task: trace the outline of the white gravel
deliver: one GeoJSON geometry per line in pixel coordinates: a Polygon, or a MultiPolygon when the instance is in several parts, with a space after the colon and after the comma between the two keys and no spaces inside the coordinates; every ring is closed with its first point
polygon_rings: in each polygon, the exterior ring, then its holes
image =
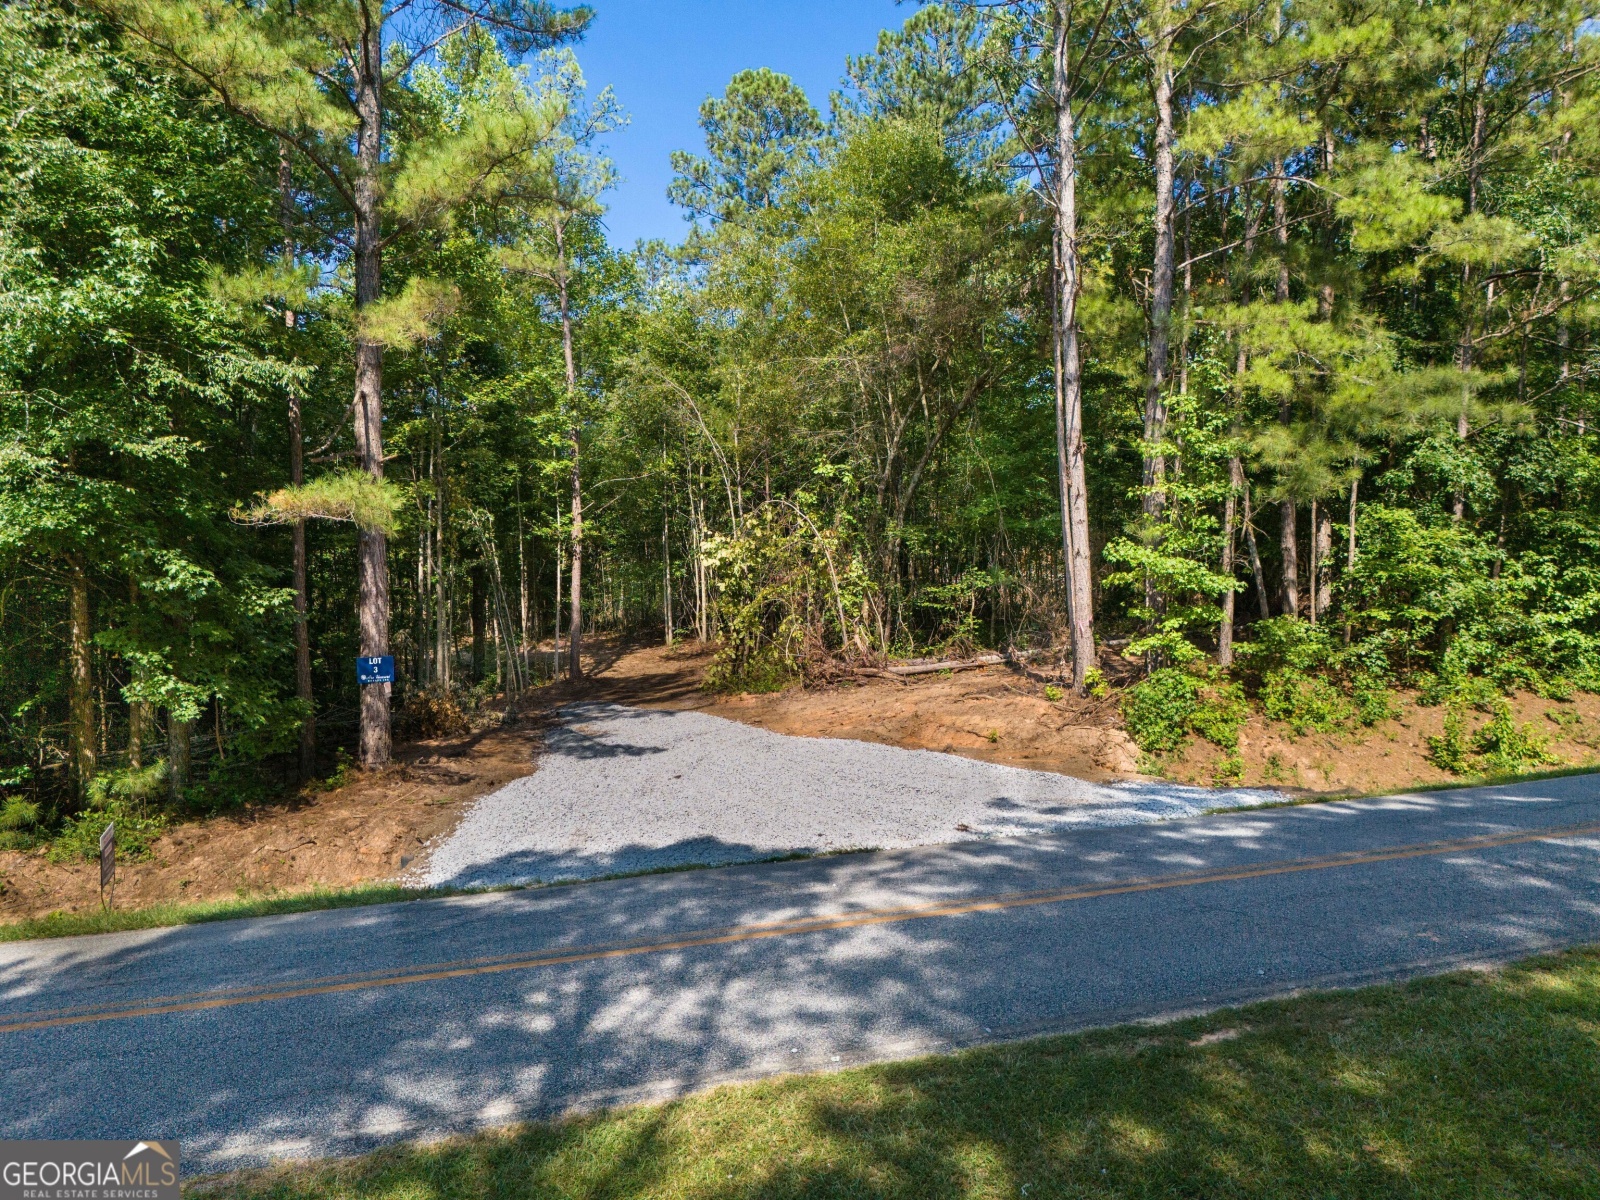
{"type": "Polygon", "coordinates": [[[1282,799],[1276,792],[1243,789],[1221,790],[1148,782],[1098,784],[1058,774],[996,765],[947,754],[838,739],[791,737],[702,713],[645,710],[610,704],[583,704],[561,710],[562,725],[550,732],[536,771],[479,800],[411,880],[430,886],[476,887],[589,878],[687,864],[720,864],[845,849],[904,847],[1062,831],[1071,827],[1137,824],[1282,799]]]}

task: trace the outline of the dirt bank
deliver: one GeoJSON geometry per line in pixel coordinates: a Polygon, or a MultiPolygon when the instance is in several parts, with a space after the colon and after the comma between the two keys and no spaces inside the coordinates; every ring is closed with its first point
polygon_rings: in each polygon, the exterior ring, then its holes
{"type": "MultiPolygon", "coordinates": [[[[556,708],[580,700],[601,700],[647,707],[700,710],[784,734],[843,738],[927,750],[1102,781],[1135,777],[1140,759],[1110,699],[1046,698],[1044,681],[1012,666],[894,679],[871,677],[835,686],[762,695],[710,696],[699,688],[710,652],[695,644],[669,649],[594,638],[585,662],[589,677],[581,685],[557,684],[539,689],[516,722],[491,724],[469,735],[401,747],[394,767],[331,791],[309,791],[286,801],[176,826],[155,842],[149,859],[123,864],[117,889],[118,906],[335,887],[395,878],[429,840],[454,827],[469,802],[534,769],[543,731],[556,708]]],[[[1286,727],[1254,717],[1241,734],[1242,773],[1222,777],[1223,753],[1195,739],[1167,766],[1167,775],[1181,782],[1276,787],[1309,793],[1361,793],[1448,783],[1455,778],[1428,762],[1428,737],[1440,732],[1445,710],[1400,697],[1400,716],[1356,733],[1294,737],[1286,727]]],[[[97,868],[91,862],[50,863],[42,853],[0,852],[0,921],[97,905],[97,868]]],[[[1547,739],[1558,765],[1600,765],[1600,697],[1581,695],[1560,703],[1524,694],[1511,700],[1514,715],[1547,739]]]]}

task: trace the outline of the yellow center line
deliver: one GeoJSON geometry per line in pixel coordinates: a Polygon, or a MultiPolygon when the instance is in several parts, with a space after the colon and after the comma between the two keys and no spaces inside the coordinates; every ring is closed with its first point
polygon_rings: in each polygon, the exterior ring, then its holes
{"type": "Polygon", "coordinates": [[[925,919],[956,916],[1370,864],[1600,834],[1600,821],[1583,824],[1357,851],[1050,890],[1004,893],[928,904],[706,929],[670,938],[501,957],[469,959],[360,975],[331,976],[270,987],[154,998],[140,1002],[0,1015],[0,1034],[105,1021],[181,1013],[517,971],[925,919]]]}

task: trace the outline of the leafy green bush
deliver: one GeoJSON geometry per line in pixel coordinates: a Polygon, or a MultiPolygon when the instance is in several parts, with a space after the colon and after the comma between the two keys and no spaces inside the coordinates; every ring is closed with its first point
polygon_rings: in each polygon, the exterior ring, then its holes
{"type": "Polygon", "coordinates": [[[1469,744],[1465,729],[1465,718],[1460,706],[1451,706],[1446,712],[1441,735],[1428,735],[1429,759],[1434,765],[1453,774],[1460,774],[1466,769],[1469,761],[1469,744]]]}
{"type": "Polygon", "coordinates": [[[41,811],[39,805],[17,796],[5,797],[0,807],[0,849],[29,849],[38,842],[42,835],[40,828],[41,811]]]}
{"type": "Polygon", "coordinates": [[[148,814],[129,802],[122,800],[112,800],[103,807],[87,809],[66,821],[52,841],[48,857],[54,863],[77,857],[92,859],[98,855],[100,837],[107,824],[115,822],[118,853],[123,858],[136,859],[148,856],[150,844],[166,829],[167,819],[163,813],[148,814]]]}
{"type": "Polygon", "coordinates": [[[1156,671],[1127,691],[1122,700],[1122,710],[1127,731],[1141,750],[1153,755],[1167,754],[1177,749],[1190,732],[1190,722],[1200,704],[1201,680],[1179,668],[1164,668],[1156,671]]]}
{"type": "Polygon", "coordinates": [[[1495,704],[1491,718],[1473,737],[1473,748],[1481,758],[1482,765],[1495,773],[1517,773],[1556,761],[1550,752],[1548,739],[1536,735],[1530,725],[1518,726],[1512,715],[1509,704],[1502,700],[1495,704]]]}
{"type": "Polygon", "coordinates": [[[1326,733],[1345,723],[1355,715],[1355,710],[1347,697],[1326,677],[1305,675],[1291,669],[1271,671],[1265,677],[1261,691],[1263,711],[1271,719],[1288,723],[1297,737],[1310,732],[1326,733]]]}
{"type": "MultiPolygon", "coordinates": [[[[1204,688],[1201,693],[1200,703],[1190,717],[1189,726],[1194,733],[1222,749],[1237,751],[1239,731],[1251,716],[1251,709],[1242,687],[1235,683],[1220,683],[1204,688]]],[[[1242,772],[1242,762],[1237,773],[1242,772]]]]}
{"type": "Polygon", "coordinates": [[[165,796],[168,788],[168,772],[165,760],[159,760],[143,768],[132,767],[101,773],[91,782],[89,791],[91,807],[100,808],[119,802],[141,806],[156,802],[165,796]]]}
{"type": "Polygon", "coordinates": [[[1128,690],[1121,703],[1126,728],[1140,749],[1151,755],[1167,755],[1178,749],[1190,734],[1195,734],[1225,750],[1237,751],[1239,730],[1251,716],[1250,704],[1239,684],[1205,679],[1181,668],[1162,668],[1128,690]]]}
{"type": "Polygon", "coordinates": [[[703,685],[706,690],[720,692],[771,693],[780,691],[799,680],[801,674],[789,664],[778,647],[767,645],[757,649],[742,658],[726,651],[719,652],[708,666],[703,685]]]}
{"type": "Polygon", "coordinates": [[[1355,719],[1363,726],[1370,726],[1399,715],[1399,710],[1394,700],[1393,692],[1385,679],[1359,671],[1351,679],[1351,697],[1355,710],[1355,719]]]}

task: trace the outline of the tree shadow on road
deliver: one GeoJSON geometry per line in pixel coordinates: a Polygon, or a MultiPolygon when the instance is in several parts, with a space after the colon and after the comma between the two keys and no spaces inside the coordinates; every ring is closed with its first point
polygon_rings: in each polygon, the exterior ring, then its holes
{"type": "Polygon", "coordinates": [[[865,1196],[894,1200],[1088,1196],[1377,1197],[1592,1194],[1600,1168],[1600,952],[1587,950],[1492,974],[1477,973],[1257,1005],[1163,1026],[1134,1026],[978,1050],[952,1056],[725,1088],[687,1100],[487,1134],[431,1147],[399,1147],[334,1166],[290,1168],[217,1180],[205,1190],[227,1197],[340,1200],[701,1197],[723,1200],[797,1200],[865,1196]]]}

